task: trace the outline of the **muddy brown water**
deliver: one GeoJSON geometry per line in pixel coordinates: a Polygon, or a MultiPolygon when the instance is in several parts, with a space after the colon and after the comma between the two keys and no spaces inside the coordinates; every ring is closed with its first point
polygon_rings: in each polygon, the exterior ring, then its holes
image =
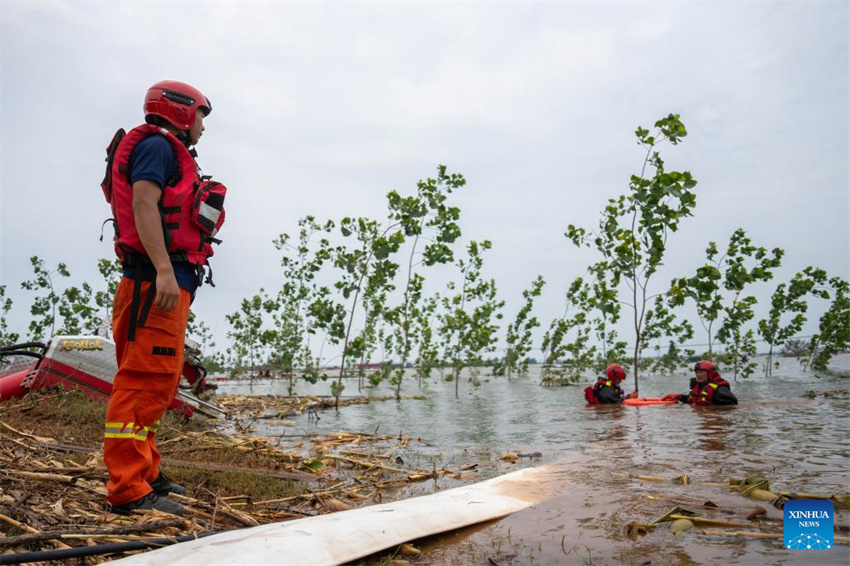
{"type": "MultiPolygon", "coordinates": [[[[704,516],[740,522],[759,505],[765,508],[781,534],[781,510],[707,482],[727,483],[729,479],[763,472],[773,489],[817,493],[850,493],[850,398],[822,396],[822,392],[850,389],[850,354],[836,357],[827,374],[802,373],[794,360],[784,358],[772,377],[757,376],[731,384],[741,404],[735,407],[694,408],[682,405],[635,407],[585,406],[582,387],[541,387],[536,369],[526,378],[491,378],[477,389],[463,379],[459,399],[454,398],[454,384],[440,381],[438,373],[422,390],[414,379],[407,379],[403,392],[408,396],[425,394],[426,400],[383,401],[323,411],[318,422],[299,415],[293,426],[263,425],[262,419],[254,425],[256,434],[283,437],[351,430],[386,434],[400,432],[423,439],[397,454],[405,466],[420,469],[444,466],[454,469],[476,462],[482,480],[527,465],[547,464],[546,501],[497,522],[421,541],[422,549],[434,564],[606,564],[850,564],[850,546],[840,543],[830,550],[804,551],[785,549],[781,540],[711,537],[696,529],[674,538],[666,524],[645,535],[630,539],[624,528],[629,521],[648,522],[683,501],[699,509],[708,500],[719,508],[703,511],[704,516]],[[691,486],[641,481],[634,476],[646,475],[672,478],[686,473],[692,479],[691,486]],[[541,458],[512,465],[498,460],[500,454],[541,452],[541,458]],[[814,400],[804,396],[811,389],[819,394],[814,400]]],[[[640,385],[643,397],[686,391],[689,375],[646,377],[640,385]]],[[[413,485],[407,495],[418,495],[459,485],[452,479],[413,485]]],[[[286,394],[285,382],[259,381],[253,385],[253,394],[286,394]]],[[[328,384],[299,384],[297,394],[328,394],[328,384]]],[[[392,386],[385,384],[362,392],[373,397],[392,396],[392,386]]],[[[249,388],[245,382],[225,384],[221,391],[248,394],[249,388]]],[[[357,394],[357,380],[348,379],[344,395],[357,394]]],[[[838,513],[834,522],[846,528],[850,512],[838,513]]]]}

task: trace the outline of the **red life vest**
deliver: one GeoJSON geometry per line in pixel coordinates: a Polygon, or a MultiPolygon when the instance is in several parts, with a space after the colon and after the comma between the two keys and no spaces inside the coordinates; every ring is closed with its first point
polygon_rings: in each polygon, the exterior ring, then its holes
{"type": "Polygon", "coordinates": [[[592,387],[588,385],[585,389],[585,397],[588,404],[600,404],[597,396],[599,391],[603,386],[610,387],[618,391],[621,396],[623,396],[623,392],[621,388],[611,380],[609,380],[605,377],[599,377],[596,383],[592,387]]]}
{"type": "Polygon", "coordinates": [[[115,251],[122,263],[132,262],[132,256],[147,256],[136,228],[132,204],[132,188],[129,177],[129,162],[133,151],[140,142],[151,135],[162,135],[170,143],[177,160],[177,174],[163,189],[159,205],[162,221],[166,247],[173,261],[186,261],[198,265],[207,265],[207,259],[214,254],[211,244],[220,242],[214,238],[224,221],[225,213],[223,205],[227,189],[224,185],[199,176],[198,168],[193,155],[178,138],[165,129],[154,125],[144,124],[125,134],[123,129],[118,131],[107,149],[107,168],[106,175],[101,185],[107,202],[111,205],[115,224],[115,251]]]}
{"type": "Polygon", "coordinates": [[[688,400],[691,403],[697,405],[709,405],[713,404],[713,396],[715,392],[721,385],[731,389],[730,384],[721,377],[717,371],[711,371],[709,374],[709,380],[701,384],[697,382],[691,391],[688,400]]]}

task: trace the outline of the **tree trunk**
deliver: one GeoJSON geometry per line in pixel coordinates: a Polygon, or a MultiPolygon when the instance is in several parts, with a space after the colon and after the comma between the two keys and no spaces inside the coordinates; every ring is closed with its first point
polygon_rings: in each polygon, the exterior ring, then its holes
{"type": "Polygon", "coordinates": [[[638,333],[635,344],[634,357],[634,363],[633,367],[634,373],[635,393],[637,394],[639,391],[639,376],[638,378],[639,370],[638,368],[639,362],[640,341],[641,342],[640,336],[638,333]]]}
{"type": "Polygon", "coordinates": [[[771,376],[772,378],[772,370],[773,366],[772,357],[773,347],[773,343],[771,343],[770,346],[767,361],[766,372],[766,376],[771,376]]]}
{"type": "Polygon", "coordinates": [[[712,335],[711,328],[712,330],[713,321],[710,321],[708,327],[708,353],[711,360],[714,361],[713,357],[713,344],[712,335]]]}

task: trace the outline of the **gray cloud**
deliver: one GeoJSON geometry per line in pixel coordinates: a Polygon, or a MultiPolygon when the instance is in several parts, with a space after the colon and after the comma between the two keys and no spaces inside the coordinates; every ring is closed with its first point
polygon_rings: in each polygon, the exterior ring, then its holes
{"type": "MultiPolygon", "coordinates": [[[[592,227],[605,200],[622,192],[643,158],[631,132],[669,112],[680,112],[691,133],[681,146],[664,150],[669,167],[691,170],[699,181],[697,213],[671,241],[670,254],[657,284],[690,272],[700,263],[708,240],[725,241],[737,226],[746,227],[756,243],[788,250],[779,281],[811,263],[848,277],[848,14],[844,3],[285,4],[255,3],[3,3],[0,25],[0,143],[0,284],[7,284],[17,302],[12,320],[24,327],[28,296],[16,286],[29,275],[28,256],[37,254],[49,262],[66,261],[77,278],[96,280],[95,259],[111,255],[110,246],[97,240],[100,224],[110,213],[98,190],[104,149],[115,129],[140,123],[143,91],[156,80],[172,78],[192,83],[206,92],[215,106],[199,149],[202,168],[230,185],[225,241],[214,260],[218,289],[203,289],[195,306],[224,339],[224,315],[261,286],[275,287],[279,259],[269,241],[309,212],[323,218],[381,214],[388,189],[406,190],[443,162],[470,182],[458,196],[465,237],[494,240],[487,267],[514,312],[520,292],[539,271],[549,282],[538,312],[544,321],[561,312],[565,283],[582,272],[592,257],[569,246],[562,234],[568,222],[592,227]]],[[[758,289],[763,306],[775,282],[758,289]]]]}

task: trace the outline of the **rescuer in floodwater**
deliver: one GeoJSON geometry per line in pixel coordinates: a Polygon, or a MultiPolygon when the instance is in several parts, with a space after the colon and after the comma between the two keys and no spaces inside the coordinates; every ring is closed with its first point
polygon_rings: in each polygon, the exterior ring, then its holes
{"type": "Polygon", "coordinates": [[[720,376],[713,362],[706,360],[702,360],[694,365],[695,377],[690,380],[690,391],[685,394],[672,393],[663,397],[664,400],[677,400],[683,403],[689,403],[695,405],[738,405],[738,400],[731,391],[730,384],[720,376]]]}
{"type": "Polygon", "coordinates": [[[618,364],[610,364],[606,369],[606,375],[598,378],[597,382],[592,386],[585,387],[585,396],[588,403],[592,405],[599,404],[618,404],[622,403],[623,399],[636,397],[636,391],[625,395],[619,384],[626,378],[626,373],[623,367],[618,364]]]}

